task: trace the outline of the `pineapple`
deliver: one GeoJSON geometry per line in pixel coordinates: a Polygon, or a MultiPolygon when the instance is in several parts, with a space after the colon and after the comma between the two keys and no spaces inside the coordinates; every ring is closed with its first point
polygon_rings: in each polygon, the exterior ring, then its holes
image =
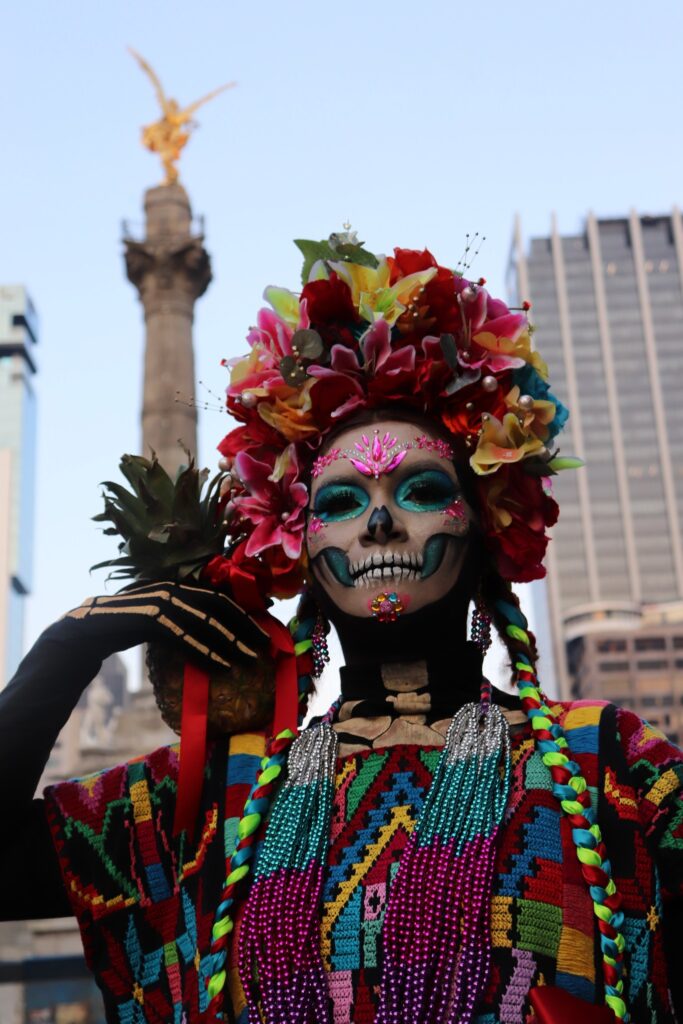
{"type": "MultiPolygon", "coordinates": [[[[188,452],[188,465],[180,468],[173,481],[152,452],[152,458],[123,454],[119,468],[132,489],[110,481],[103,482],[105,510],[92,518],[97,522],[111,522],[103,533],[120,536],[119,557],[99,563],[92,569],[108,567],[112,570],[108,578],[139,583],[151,581],[200,582],[203,568],[214,556],[225,554],[228,525],[224,520],[221,487],[227,475],[219,473],[207,484],[208,470],[198,470],[188,452]]],[[[210,668],[209,735],[232,733],[263,727],[272,716],[274,701],[274,667],[268,659],[261,658],[248,665],[235,665],[229,670],[210,668]]],[[[180,733],[183,677],[185,656],[174,648],[155,642],[147,646],[146,657],[150,678],[162,717],[175,732],[180,733]]]]}
{"type": "Polygon", "coordinates": [[[106,535],[120,535],[123,539],[119,546],[120,557],[96,564],[93,568],[111,567],[111,579],[132,579],[138,582],[161,580],[184,582],[199,580],[203,567],[211,558],[224,552],[227,526],[221,514],[220,486],[226,475],[217,473],[202,496],[209,470],[197,470],[188,452],[188,466],[181,466],[174,482],[152,453],[152,459],[126,454],[121,457],[120,470],[132,488],[132,492],[121,485],[108,481],[102,484],[110,492],[104,494],[105,511],[92,518],[98,522],[111,521],[114,525],[103,530],[106,535]]]}

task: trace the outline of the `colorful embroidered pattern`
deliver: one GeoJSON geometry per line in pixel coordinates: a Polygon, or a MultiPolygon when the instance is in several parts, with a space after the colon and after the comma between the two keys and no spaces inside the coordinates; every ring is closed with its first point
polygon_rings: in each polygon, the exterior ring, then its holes
{"type": "MultiPolygon", "coordinates": [[[[215,747],[207,766],[201,826],[191,848],[182,836],[171,841],[177,774],[177,750],[165,747],[142,760],[93,776],[52,787],[46,794],[49,817],[64,876],[81,929],[88,962],[102,990],[108,1024],[199,1024],[209,1002],[205,984],[210,974],[211,928],[225,878],[225,855],[236,848],[238,821],[260,766],[265,744],[259,735],[232,738],[229,758],[225,748],[215,747]]],[[[569,706],[553,705],[596,809],[622,902],[626,943],[626,987],[633,1020],[671,1024],[662,934],[665,899],[683,898],[683,754],[631,713],[607,705],[583,702],[569,706]]],[[[491,914],[492,962],[488,986],[475,1015],[476,1024],[524,1024],[529,987],[555,983],[587,1001],[602,1003],[602,979],[595,966],[599,948],[590,894],[581,875],[568,822],[551,790],[551,781],[525,726],[513,739],[511,788],[497,859],[491,914]]],[[[322,884],[321,954],[336,1024],[368,1024],[375,1021],[382,954],[381,932],[388,895],[441,751],[399,746],[354,754],[338,762],[327,867],[322,884]]],[[[246,1015],[232,947],[228,980],[235,1021],[244,1024],[246,1015]]]]}
{"type": "MultiPolygon", "coordinates": [[[[511,787],[501,844],[498,850],[491,913],[492,964],[488,987],[477,1009],[477,1024],[524,1024],[530,987],[552,983],[591,1003],[602,1003],[602,976],[596,969],[599,943],[591,897],[576,856],[570,825],[553,793],[551,776],[533,745],[528,725],[513,737],[511,787]]],[[[379,1001],[382,959],[381,934],[390,891],[403,853],[420,813],[440,752],[408,745],[358,752],[338,761],[327,872],[323,883],[321,945],[334,1024],[375,1024],[379,1001]]],[[[598,812],[615,880],[623,897],[628,999],[634,1019],[668,1023],[674,1020],[669,1007],[661,928],[662,904],[657,875],[640,820],[618,816],[614,804],[615,785],[629,809],[638,798],[631,769],[617,734],[628,735],[627,749],[647,742],[652,732],[633,715],[599,703],[578,703],[571,706],[553,705],[598,812]]],[[[670,785],[668,772],[683,773],[681,753],[660,737],[638,769],[648,778],[646,808],[670,785]]],[[[669,789],[668,828],[663,825],[663,842],[678,844],[678,855],[669,875],[679,889],[683,883],[683,859],[680,848],[680,790],[669,789]]]]}
{"type": "Polygon", "coordinates": [[[81,931],[87,961],[103,992],[106,1020],[112,1024],[198,1024],[208,1005],[207,983],[211,973],[211,930],[225,875],[225,850],[235,849],[238,822],[261,761],[265,743],[259,735],[247,734],[230,739],[230,757],[225,745],[215,745],[207,765],[201,815],[202,825],[190,846],[184,833],[172,839],[178,766],[177,746],[162,748],[143,759],[82,779],[62,783],[45,791],[48,814],[65,881],[81,931]]]}

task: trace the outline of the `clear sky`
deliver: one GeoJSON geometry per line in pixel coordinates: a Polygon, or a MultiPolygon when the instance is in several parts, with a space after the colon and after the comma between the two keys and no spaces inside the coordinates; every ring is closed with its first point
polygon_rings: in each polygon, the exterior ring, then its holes
{"type": "MultiPolygon", "coordinates": [[[[488,237],[474,270],[487,277],[492,292],[502,294],[514,213],[520,211],[526,236],[547,233],[552,209],[563,232],[578,230],[589,207],[599,216],[622,215],[631,207],[655,214],[683,201],[680,56],[683,18],[681,0],[661,2],[460,3],[456,0],[319,2],[126,0],[105,3],[25,0],[3,5],[0,59],[3,105],[2,157],[0,161],[0,283],[26,283],[41,316],[34,596],[30,599],[26,643],[62,612],[103,588],[103,573],[89,576],[89,565],[115,554],[115,540],[102,536],[89,517],[101,510],[98,481],[116,478],[119,454],[139,450],[142,337],[141,309],[123,270],[120,219],[141,223],[143,190],[161,181],[159,162],[138,145],[139,127],[158,116],[153,90],[125,49],[130,43],[154,65],[168,93],[185,104],[228,79],[240,84],[199,112],[200,127],[179,165],[196,213],[204,214],[215,279],[196,311],[197,376],[219,394],[225,383],[219,359],[239,353],[267,283],[297,287],[300,262],[292,237],[323,238],[348,218],[373,251],[428,245],[443,263],[455,265],[468,231],[488,237]]],[[[213,468],[215,446],[228,428],[220,413],[204,413],[201,420],[201,459],[213,468]]]]}

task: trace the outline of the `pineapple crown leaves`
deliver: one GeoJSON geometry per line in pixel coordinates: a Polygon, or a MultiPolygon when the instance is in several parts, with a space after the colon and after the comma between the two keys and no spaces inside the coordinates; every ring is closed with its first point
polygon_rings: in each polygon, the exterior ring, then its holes
{"type": "Polygon", "coordinates": [[[179,581],[199,578],[203,568],[212,557],[224,553],[227,529],[222,512],[221,484],[226,474],[218,473],[207,485],[208,469],[198,470],[190,456],[188,465],[180,467],[174,481],[165,471],[152,451],[152,459],[126,454],[121,457],[120,469],[131,489],[110,481],[103,482],[105,510],[92,518],[95,522],[111,522],[103,533],[120,536],[119,557],[96,564],[91,569],[111,568],[110,579],[156,580],[171,579],[179,581]]]}

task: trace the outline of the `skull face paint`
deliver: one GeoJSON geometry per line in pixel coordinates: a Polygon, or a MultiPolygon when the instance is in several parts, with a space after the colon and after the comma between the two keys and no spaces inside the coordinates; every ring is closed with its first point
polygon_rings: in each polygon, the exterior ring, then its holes
{"type": "Polygon", "coordinates": [[[388,419],[367,429],[352,427],[337,436],[316,461],[313,475],[307,534],[307,548],[313,574],[331,600],[342,612],[360,617],[377,616],[377,598],[383,594],[395,594],[403,615],[423,608],[445,596],[455,584],[463,564],[472,514],[462,495],[449,446],[440,436],[412,423],[388,419]],[[370,474],[353,457],[374,436],[394,442],[385,447],[386,459],[378,456],[370,474]],[[392,458],[399,451],[400,461],[392,458]]]}

